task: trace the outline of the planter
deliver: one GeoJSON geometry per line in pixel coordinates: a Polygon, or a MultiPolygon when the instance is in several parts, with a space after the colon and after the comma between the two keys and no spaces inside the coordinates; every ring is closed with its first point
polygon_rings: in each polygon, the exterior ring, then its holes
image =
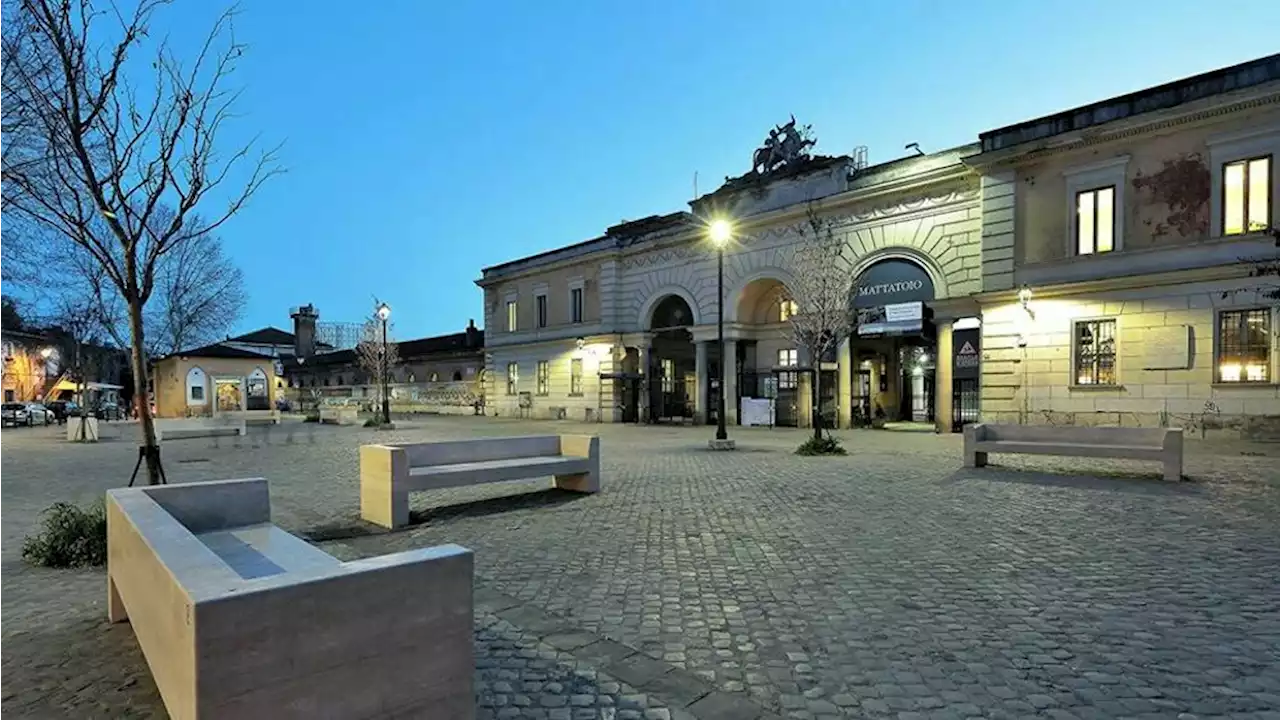
{"type": "Polygon", "coordinates": [[[94,417],[69,417],[66,424],[67,440],[73,442],[98,442],[100,438],[99,433],[99,420],[94,417]]]}

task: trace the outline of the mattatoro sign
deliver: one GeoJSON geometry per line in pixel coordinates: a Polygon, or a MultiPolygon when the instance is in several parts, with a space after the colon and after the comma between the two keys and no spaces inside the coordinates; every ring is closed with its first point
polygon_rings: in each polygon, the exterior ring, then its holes
{"type": "Polygon", "coordinates": [[[923,327],[924,303],[934,299],[934,288],[931,278],[923,268],[909,260],[889,259],[874,264],[861,274],[856,282],[851,304],[858,316],[858,334],[864,336],[918,332],[923,327]]]}

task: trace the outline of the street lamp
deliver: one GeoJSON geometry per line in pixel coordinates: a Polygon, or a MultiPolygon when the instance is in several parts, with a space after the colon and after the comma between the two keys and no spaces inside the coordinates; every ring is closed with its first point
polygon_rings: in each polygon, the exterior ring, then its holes
{"type": "Polygon", "coordinates": [[[385,303],[380,303],[377,309],[377,316],[381,319],[382,329],[382,345],[380,359],[382,405],[383,423],[390,424],[389,396],[388,383],[388,336],[387,325],[391,312],[390,306],[385,303]]]}
{"type": "Polygon", "coordinates": [[[708,237],[717,250],[718,282],[717,320],[718,336],[718,370],[720,386],[717,396],[717,422],[716,441],[720,442],[727,441],[725,398],[727,385],[725,376],[726,370],[724,331],[724,251],[733,234],[733,227],[728,219],[718,218],[711,221],[708,230],[708,237]]]}

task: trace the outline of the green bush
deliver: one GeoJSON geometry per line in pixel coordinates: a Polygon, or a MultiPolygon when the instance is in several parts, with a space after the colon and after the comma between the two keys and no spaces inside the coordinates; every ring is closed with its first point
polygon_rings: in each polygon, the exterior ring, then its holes
{"type": "Polygon", "coordinates": [[[809,456],[836,455],[846,455],[847,451],[841,446],[839,441],[835,438],[830,436],[824,436],[820,438],[809,438],[800,446],[796,449],[795,454],[809,456]]]}
{"type": "Polygon", "coordinates": [[[38,534],[25,538],[22,549],[22,558],[30,564],[56,568],[65,568],[106,565],[107,557],[107,534],[105,505],[100,501],[85,509],[69,503],[59,502],[47,509],[43,515],[43,529],[38,534]]]}
{"type": "Polygon", "coordinates": [[[383,424],[381,416],[377,416],[366,419],[362,427],[369,428],[374,428],[379,427],[383,424]]]}

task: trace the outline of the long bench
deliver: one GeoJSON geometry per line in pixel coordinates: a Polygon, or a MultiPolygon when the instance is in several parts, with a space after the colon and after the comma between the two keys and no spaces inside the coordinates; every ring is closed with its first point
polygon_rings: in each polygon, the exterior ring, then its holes
{"type": "Polygon", "coordinates": [[[966,467],[984,467],[989,453],[1031,454],[1148,460],[1162,462],[1164,478],[1171,481],[1181,481],[1183,464],[1183,434],[1180,429],[1103,427],[971,424],[964,427],[964,463],[966,467]]]}
{"type": "Polygon", "coordinates": [[[280,411],[273,409],[266,409],[264,410],[246,410],[238,412],[238,416],[243,418],[247,425],[268,425],[279,424],[281,420],[280,411]]]}
{"type": "Polygon", "coordinates": [[[554,435],[549,436],[507,437],[400,445],[365,445],[360,448],[361,513],[364,520],[389,528],[398,528],[409,523],[409,493],[422,491],[552,476],[555,487],[585,493],[598,493],[600,485],[599,437],[578,435],[554,435]]]}
{"type": "Polygon", "coordinates": [[[246,434],[246,423],[244,417],[233,415],[221,415],[212,417],[168,418],[155,418],[154,424],[157,441],[223,436],[242,436],[246,434]]]}
{"type": "Polygon", "coordinates": [[[319,412],[319,419],[322,424],[353,425],[358,422],[358,409],[351,407],[322,407],[319,412]]]}
{"type": "Polygon", "coordinates": [[[272,718],[473,717],[473,554],[465,548],[447,544],[344,563],[271,524],[267,482],[261,478],[109,490],[107,494],[108,577],[108,617],[111,622],[130,622],[171,718],[272,718]]]}

